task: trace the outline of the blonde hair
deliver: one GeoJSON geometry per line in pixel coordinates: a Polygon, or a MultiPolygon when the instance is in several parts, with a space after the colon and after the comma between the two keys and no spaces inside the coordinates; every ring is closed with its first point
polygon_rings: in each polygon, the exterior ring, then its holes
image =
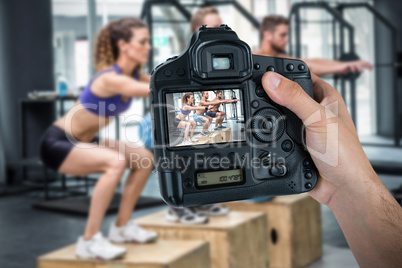
{"type": "Polygon", "coordinates": [[[192,32],[196,32],[200,26],[201,26],[205,23],[203,23],[205,16],[209,15],[210,14],[214,14],[219,15],[219,14],[218,10],[214,7],[208,6],[210,7],[205,7],[198,10],[192,15],[190,24],[192,32]]]}
{"type": "Polygon", "coordinates": [[[119,40],[124,40],[125,42],[129,42],[133,35],[132,28],[142,28],[147,27],[145,23],[141,20],[137,18],[124,18],[119,20],[110,22],[106,26],[102,28],[98,34],[95,44],[94,57],[94,64],[97,70],[100,71],[114,64],[119,55],[119,50],[117,44],[119,40]]]}

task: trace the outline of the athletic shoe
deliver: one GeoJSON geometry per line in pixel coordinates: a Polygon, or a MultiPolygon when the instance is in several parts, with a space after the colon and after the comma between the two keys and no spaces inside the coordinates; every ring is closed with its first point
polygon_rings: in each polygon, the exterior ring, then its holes
{"type": "Polygon", "coordinates": [[[124,247],[116,246],[112,244],[105,238],[104,238],[100,232],[96,233],[91,239],[86,241],[81,237],[79,237],[76,248],[76,255],[78,258],[95,259],[110,260],[122,257],[127,252],[124,247]]]}
{"type": "Polygon", "coordinates": [[[212,132],[207,131],[206,133],[208,136],[212,134],[212,132]]]}
{"type": "Polygon", "coordinates": [[[216,204],[211,204],[207,205],[204,205],[195,207],[195,210],[206,215],[213,216],[222,216],[227,215],[230,211],[230,209],[228,207],[216,204]]]}
{"type": "Polygon", "coordinates": [[[147,243],[156,241],[157,237],[157,233],[146,230],[140,227],[132,220],[125,225],[120,227],[116,227],[115,223],[112,223],[109,230],[109,240],[113,242],[120,243],[126,242],[139,243],[147,243]]]}
{"type": "Polygon", "coordinates": [[[197,142],[199,140],[194,138],[194,137],[190,139],[188,136],[187,141],[193,142],[197,142]]]}
{"type": "Polygon", "coordinates": [[[216,131],[219,131],[220,130],[219,126],[213,129],[216,131]]]}
{"type": "Polygon", "coordinates": [[[208,217],[205,215],[201,213],[196,212],[194,209],[190,208],[172,208],[170,207],[167,212],[165,217],[168,222],[179,222],[185,224],[194,225],[199,224],[203,224],[208,222],[208,217]]]}
{"type": "Polygon", "coordinates": [[[221,125],[219,126],[218,127],[218,128],[223,129],[227,128],[222,125],[221,125]]]}
{"type": "Polygon", "coordinates": [[[187,139],[186,141],[183,141],[182,145],[192,145],[192,142],[191,141],[187,139]]]}
{"type": "Polygon", "coordinates": [[[204,137],[208,136],[207,132],[201,132],[200,135],[204,137]]]}

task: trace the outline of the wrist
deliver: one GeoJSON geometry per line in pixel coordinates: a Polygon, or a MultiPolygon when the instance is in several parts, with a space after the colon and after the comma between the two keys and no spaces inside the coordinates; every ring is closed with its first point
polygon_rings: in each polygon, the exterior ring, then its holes
{"type": "Polygon", "coordinates": [[[365,200],[370,194],[370,192],[373,186],[379,184],[377,183],[381,181],[375,172],[370,165],[370,166],[366,168],[362,168],[360,171],[354,172],[348,177],[345,177],[345,183],[342,185],[340,185],[331,197],[330,201],[327,205],[331,210],[331,211],[335,212],[338,210],[343,210],[345,206],[349,206],[353,204],[359,206],[359,203],[355,200],[365,200]]]}

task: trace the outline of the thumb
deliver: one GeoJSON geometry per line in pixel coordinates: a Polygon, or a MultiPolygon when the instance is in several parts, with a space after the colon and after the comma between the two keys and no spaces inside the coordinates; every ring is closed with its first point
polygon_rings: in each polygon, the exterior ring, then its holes
{"type": "Polygon", "coordinates": [[[299,84],[288,79],[277,73],[273,72],[267,72],[262,78],[262,84],[266,92],[271,99],[276,103],[287,108],[293,112],[304,122],[312,115],[319,110],[321,110],[322,106],[309,96],[302,88],[299,84]]]}

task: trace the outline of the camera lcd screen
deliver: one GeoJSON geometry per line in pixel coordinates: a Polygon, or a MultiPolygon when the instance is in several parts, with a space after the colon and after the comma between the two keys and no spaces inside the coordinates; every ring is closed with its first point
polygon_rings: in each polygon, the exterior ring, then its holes
{"type": "Polygon", "coordinates": [[[213,65],[212,65],[214,70],[226,70],[230,69],[231,65],[231,56],[229,55],[225,56],[214,56],[212,57],[212,61],[213,65]]]}
{"type": "Polygon", "coordinates": [[[204,186],[218,185],[225,184],[239,183],[243,181],[242,169],[236,169],[234,170],[216,171],[212,172],[208,172],[198,173],[196,176],[197,181],[197,185],[201,187],[204,186]]]}
{"type": "Polygon", "coordinates": [[[168,133],[170,147],[185,146],[196,146],[243,141],[246,141],[244,130],[244,118],[243,95],[241,89],[216,89],[205,91],[191,91],[176,93],[165,93],[166,101],[167,124],[166,128],[168,133]]]}

